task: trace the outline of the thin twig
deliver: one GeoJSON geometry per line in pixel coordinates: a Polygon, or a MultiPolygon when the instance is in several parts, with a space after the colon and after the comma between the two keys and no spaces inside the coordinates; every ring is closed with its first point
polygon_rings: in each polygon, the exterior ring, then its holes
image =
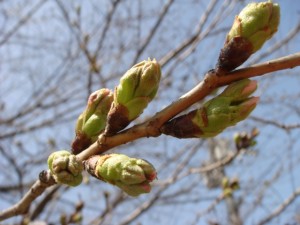
{"type": "Polygon", "coordinates": [[[190,161],[191,160],[193,155],[197,152],[199,147],[204,142],[200,142],[199,144],[194,146],[194,147],[189,153],[185,159],[177,166],[172,175],[170,179],[169,178],[170,182],[166,183],[160,187],[160,189],[148,200],[143,203],[122,221],[118,224],[121,225],[125,225],[129,224],[139,217],[143,213],[150,209],[156,201],[158,199],[159,199],[163,192],[172,184],[177,181],[177,180],[181,170],[182,171],[190,161]]]}
{"type": "Polygon", "coordinates": [[[293,203],[300,194],[300,188],[299,188],[280,205],[269,215],[260,221],[258,224],[261,225],[265,224],[269,222],[284,211],[287,207],[293,203]]]}
{"type": "Polygon", "coordinates": [[[192,224],[196,224],[198,223],[200,218],[204,215],[208,214],[209,213],[213,210],[214,210],[217,205],[223,200],[224,200],[225,196],[222,194],[216,198],[209,206],[209,207],[204,210],[204,211],[197,213],[197,214],[192,224]]]}
{"type": "Polygon", "coordinates": [[[120,0],[114,0],[113,2],[112,0],[112,4],[111,8],[108,13],[105,20],[105,24],[103,29],[100,35],[99,41],[96,49],[94,54],[94,58],[97,58],[98,56],[98,54],[102,48],[105,38],[111,24],[111,23],[113,16],[114,15],[118,5],[120,2],[120,0]]]}
{"type": "Polygon", "coordinates": [[[189,38],[183,41],[178,47],[171,51],[166,54],[159,62],[161,65],[165,65],[169,63],[171,60],[171,59],[175,57],[189,46],[195,42],[200,34],[201,34],[203,27],[206,23],[208,19],[209,16],[215,7],[217,2],[216,0],[212,0],[214,1],[210,1],[209,5],[208,5],[206,10],[202,16],[201,17],[197,26],[195,34],[194,34],[189,38]]]}
{"type": "Polygon", "coordinates": [[[292,130],[293,129],[300,129],[300,124],[288,124],[290,125],[278,123],[277,121],[266,119],[254,116],[250,116],[250,118],[256,121],[261,123],[266,124],[272,125],[285,130],[288,131],[292,130]]]}
{"type": "Polygon", "coordinates": [[[157,30],[162,22],[170,7],[173,4],[174,0],[169,0],[164,6],[158,17],[157,21],[156,22],[150,31],[147,37],[142,45],[142,46],[139,47],[135,56],[132,64],[135,64],[140,56],[147,47],[150,42],[155,34],[157,30]]]}
{"type": "Polygon", "coordinates": [[[47,1],[43,0],[37,4],[23,17],[20,20],[13,28],[6,33],[0,42],[0,47],[8,41],[23,25],[39,10],[47,1]]]}

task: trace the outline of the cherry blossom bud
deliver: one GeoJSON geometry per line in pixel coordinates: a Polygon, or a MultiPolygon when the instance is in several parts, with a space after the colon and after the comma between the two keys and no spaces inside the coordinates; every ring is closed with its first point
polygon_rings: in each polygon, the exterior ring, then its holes
{"type": "Polygon", "coordinates": [[[78,186],[82,181],[82,175],[83,167],[81,162],[77,161],[76,156],[65,150],[61,150],[63,151],[58,151],[51,154],[48,158],[48,166],[54,178],[57,183],[65,184],[71,186],[78,186]]]}
{"type": "Polygon", "coordinates": [[[244,79],[230,85],[218,96],[208,101],[200,108],[192,111],[186,114],[173,119],[166,123],[161,129],[162,133],[179,138],[206,137],[214,137],[220,133],[229,126],[233,126],[237,123],[245,119],[255,108],[259,99],[258,97],[248,97],[257,89],[257,83],[248,79],[244,79]]]}
{"type": "Polygon", "coordinates": [[[161,71],[160,66],[155,59],[153,60],[148,59],[137,64],[127,71],[122,77],[119,84],[115,89],[113,105],[109,113],[108,121],[106,129],[106,134],[113,134],[125,128],[128,124],[139,116],[147,106],[150,101],[154,98],[156,94],[158,89],[161,76],[161,71]]]}
{"type": "Polygon", "coordinates": [[[94,156],[85,161],[84,164],[85,167],[88,172],[97,178],[104,181],[117,186],[131,196],[137,196],[144,193],[148,193],[151,191],[151,187],[150,183],[156,178],[156,171],[152,164],[147,161],[142,159],[132,158],[122,154],[111,154],[107,155],[94,156]]]}
{"type": "Polygon", "coordinates": [[[86,148],[96,141],[98,137],[105,128],[107,120],[107,115],[110,109],[113,99],[113,93],[108,89],[101,89],[96,91],[89,96],[88,102],[87,106],[85,110],[79,117],[77,121],[76,130],[75,128],[76,135],[75,139],[72,144],[72,150],[75,155],[79,153],[86,148]]]}
{"type": "Polygon", "coordinates": [[[230,71],[234,69],[245,62],[250,56],[262,47],[264,43],[272,37],[277,31],[279,25],[280,19],[280,9],[279,5],[268,1],[269,2],[252,3],[248,4],[240,13],[235,19],[231,29],[227,35],[225,43],[223,48],[221,51],[218,62],[217,66],[217,70],[230,71]]]}

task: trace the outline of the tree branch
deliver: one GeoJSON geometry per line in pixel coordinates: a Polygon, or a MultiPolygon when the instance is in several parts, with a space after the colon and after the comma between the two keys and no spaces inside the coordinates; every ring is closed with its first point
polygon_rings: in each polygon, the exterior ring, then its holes
{"type": "Polygon", "coordinates": [[[27,213],[32,202],[43,193],[46,189],[56,183],[55,182],[53,179],[53,181],[48,183],[44,183],[39,180],[37,180],[30,189],[18,203],[11,207],[3,211],[1,211],[0,216],[0,221],[19,215],[27,213]]]}
{"type": "Polygon", "coordinates": [[[268,216],[260,221],[258,224],[261,225],[265,224],[269,222],[284,211],[288,206],[292,204],[295,199],[300,195],[300,188],[299,188],[290,196],[280,205],[268,216]]]}
{"type": "MultiPolygon", "coordinates": [[[[190,91],[171,104],[143,123],[136,125],[110,137],[100,135],[98,141],[93,144],[81,153],[77,155],[78,160],[83,161],[93,155],[100,154],[112,148],[132,141],[144,137],[156,137],[161,135],[160,128],[163,124],[178,114],[191,106],[195,103],[201,100],[217,88],[242,79],[254,77],[281,70],[293,68],[300,65],[300,53],[295,53],[297,54],[290,55],[263,63],[251,66],[243,69],[239,69],[228,73],[229,74],[218,74],[213,70],[209,71],[205,76],[204,80],[190,91]]],[[[31,204],[37,197],[43,193],[46,188],[52,186],[56,182],[43,182],[38,179],[28,192],[20,201],[10,208],[5,210],[0,213],[0,221],[14,216],[22,214],[27,212],[31,204]]]]}
{"type": "Polygon", "coordinates": [[[262,118],[254,116],[251,116],[250,118],[258,122],[265,124],[273,125],[274,126],[282,129],[288,132],[293,129],[300,129],[300,124],[282,124],[276,121],[262,118]]]}
{"type": "Polygon", "coordinates": [[[159,112],[153,117],[141,124],[136,125],[113,136],[107,137],[100,134],[98,141],[82,152],[78,156],[78,160],[84,160],[93,155],[102,153],[112,148],[132,141],[144,137],[156,137],[160,135],[160,127],[166,122],[178,114],[204,98],[214,90],[219,87],[227,85],[236,81],[262,75],[273,72],[286,69],[290,69],[300,65],[300,53],[296,53],[291,55],[241,69],[236,70],[222,76],[220,74],[216,74],[214,70],[209,71],[205,76],[204,80],[191,90],[176,101],[172,103],[161,111],[159,112]]]}

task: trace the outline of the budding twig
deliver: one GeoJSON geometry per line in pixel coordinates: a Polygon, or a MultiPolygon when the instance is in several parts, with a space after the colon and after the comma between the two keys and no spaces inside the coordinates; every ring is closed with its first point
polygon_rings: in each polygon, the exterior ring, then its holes
{"type": "MultiPolygon", "coordinates": [[[[160,127],[175,116],[195,103],[201,100],[218,87],[224,86],[239,80],[264,75],[273,72],[286,69],[290,69],[300,65],[300,52],[295,54],[294,54],[245,68],[236,70],[225,74],[218,74],[213,70],[208,72],[205,76],[204,80],[191,90],[152,117],[143,123],[136,125],[121,132],[113,136],[107,137],[103,135],[99,136],[97,141],[76,156],[79,161],[85,160],[91,156],[105,152],[112,148],[132,141],[144,137],[156,137],[161,134],[160,127]]],[[[14,216],[23,214],[27,212],[32,202],[46,190],[46,188],[55,184],[55,182],[42,182],[38,179],[27,193],[20,201],[10,208],[0,212],[0,221],[1,221],[14,216]]]]}
{"type": "Polygon", "coordinates": [[[155,137],[160,135],[160,127],[175,116],[197,102],[201,100],[217,88],[223,86],[227,85],[236,81],[248,78],[265,75],[265,74],[281,70],[293,68],[300,65],[300,52],[280,58],[233,71],[221,76],[213,71],[209,71],[205,76],[204,80],[191,90],[179,98],[179,99],[168,106],[154,116],[143,123],[136,125],[110,137],[100,136],[97,142],[93,144],[88,148],[77,156],[81,161],[93,155],[102,153],[112,148],[132,141],[144,137],[155,137]]]}

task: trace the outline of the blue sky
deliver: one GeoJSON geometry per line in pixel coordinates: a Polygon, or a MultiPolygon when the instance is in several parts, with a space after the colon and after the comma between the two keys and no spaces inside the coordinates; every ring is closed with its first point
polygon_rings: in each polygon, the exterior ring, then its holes
{"type": "MultiPolygon", "coordinates": [[[[0,127],[0,133],[8,133],[17,130],[24,125],[34,125],[46,119],[56,118],[56,122],[48,127],[7,139],[1,143],[8,151],[17,157],[22,152],[22,163],[46,159],[50,152],[60,149],[68,149],[74,134],[74,125],[76,118],[84,108],[89,93],[86,88],[89,69],[85,56],[79,48],[75,35],[71,31],[54,1],[48,1],[29,22],[12,37],[6,46],[0,47],[0,104],[5,103],[5,109],[1,111],[0,118],[7,118],[34,103],[31,99],[42,98],[42,106],[34,110],[31,117],[20,117],[18,122],[0,127]],[[62,100],[65,96],[71,99],[67,104],[62,103],[57,107],[47,110],[46,105],[56,100],[62,100]],[[49,145],[49,140],[55,140],[56,146],[49,145]],[[22,143],[25,148],[23,152],[17,143],[22,143]],[[43,86],[50,87],[46,91],[43,86]],[[66,111],[62,116],[56,116],[66,111]]],[[[300,185],[299,172],[299,128],[288,132],[256,121],[251,117],[234,128],[230,128],[217,138],[231,138],[236,131],[250,130],[256,125],[261,133],[253,155],[242,155],[225,171],[230,176],[239,176],[243,188],[237,192],[237,197],[243,196],[246,203],[241,209],[242,215],[247,215],[247,204],[251,206],[268,182],[272,182],[271,187],[266,188],[264,194],[266,198],[253,211],[245,224],[254,224],[280,204],[300,185]],[[278,173],[282,173],[276,180],[274,176],[278,173]]],[[[118,15],[123,19],[113,20],[113,27],[109,32],[99,57],[102,64],[102,75],[108,88],[113,89],[119,82],[118,78],[132,63],[136,45],[141,43],[153,25],[157,14],[166,1],[140,1],[145,18],[140,24],[135,21],[139,5],[133,1],[127,1],[119,8],[118,15]],[[128,24],[129,28],[123,25],[124,21],[128,24]]],[[[214,66],[225,36],[224,32],[212,36],[197,44],[194,51],[184,60],[176,59],[163,68],[163,83],[157,98],[144,113],[142,118],[146,118],[164,107],[190,89],[203,78],[203,74],[214,66]],[[164,85],[170,81],[170,86],[164,85]]],[[[253,113],[253,116],[286,124],[300,124],[299,101],[299,68],[254,79],[259,80],[259,87],[255,95],[260,95],[261,103],[253,113]]],[[[179,196],[177,200],[186,200],[185,204],[174,204],[169,208],[161,202],[141,216],[135,223],[150,224],[164,224],[171,219],[172,224],[185,224],[194,220],[196,214],[204,210],[221,193],[221,189],[209,190],[203,185],[201,176],[197,175],[184,178],[164,191],[162,196],[167,196],[186,186],[194,185],[190,195],[179,196]],[[193,204],[193,198],[200,198],[197,204],[193,204]]],[[[188,1],[177,0],[155,36],[140,59],[154,57],[159,60],[195,31],[195,25],[207,5],[206,1],[188,1]]],[[[202,140],[179,140],[162,136],[156,139],[152,138],[138,141],[117,150],[134,156],[145,157],[158,167],[162,167],[158,175],[159,180],[163,181],[169,177],[178,163],[187,157],[192,146],[202,140]],[[168,160],[185,148],[190,150],[181,156],[180,160],[169,164],[168,160]]],[[[65,2],[71,19],[76,19],[75,6],[82,4],[82,33],[91,34],[90,48],[95,47],[109,6],[109,1],[95,1],[86,2],[65,2]]],[[[63,201],[53,208],[63,211],[72,211],[72,202],[82,199],[88,202],[84,212],[91,217],[105,208],[102,194],[105,189],[114,193],[115,189],[106,184],[100,185],[93,180],[92,184],[69,190],[63,197],[63,201]],[[95,208],[93,202],[98,204],[95,208]]],[[[295,0],[275,1],[281,5],[281,23],[277,34],[255,55],[248,60],[247,65],[268,51],[272,45],[285,38],[289,31],[298,25],[300,14],[300,4],[295,0]]],[[[9,1],[0,3],[0,9],[8,13],[6,18],[4,13],[0,19],[0,24],[3,31],[0,35],[0,40],[27,11],[27,2],[9,1]]],[[[111,222],[116,225],[141,204],[154,196],[150,194],[116,208],[116,215],[111,217],[111,222]]],[[[260,60],[264,61],[300,51],[300,38],[299,33],[289,44],[260,60]]],[[[207,145],[202,145],[182,172],[190,167],[198,166],[208,159],[207,145]]],[[[226,221],[226,209],[224,204],[220,204],[215,211],[199,220],[196,224],[207,224],[208,219],[217,218],[226,221]]],[[[290,221],[294,214],[299,212],[299,199],[289,208],[280,219],[274,221],[280,223],[290,221]]],[[[43,163],[36,167],[26,169],[25,181],[32,181],[47,164],[43,163]]],[[[241,8],[240,4],[224,19],[216,29],[230,26],[234,16],[241,8]]],[[[5,194],[1,193],[0,207],[11,205],[16,199],[15,193],[5,194]]],[[[4,173],[0,176],[0,183],[11,184],[19,183],[15,172],[11,175],[4,173]]],[[[99,76],[94,75],[93,79],[92,90],[102,88],[99,76]]],[[[217,16],[221,5],[220,1],[213,14],[209,18],[209,22],[217,16]]],[[[9,163],[2,158],[0,168],[5,171],[9,163]]],[[[55,212],[49,216],[55,220],[55,212]]],[[[34,6],[39,1],[31,1],[34,6]]],[[[224,13],[230,11],[225,7],[224,13]]]]}

